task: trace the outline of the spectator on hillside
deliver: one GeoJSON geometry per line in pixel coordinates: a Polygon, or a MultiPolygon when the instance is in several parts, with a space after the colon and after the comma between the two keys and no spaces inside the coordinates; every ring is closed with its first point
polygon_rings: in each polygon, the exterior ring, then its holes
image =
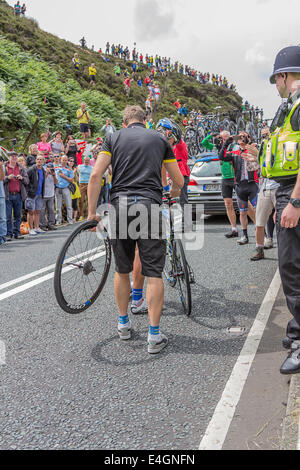
{"type": "Polygon", "coordinates": [[[56,185],[55,193],[56,205],[56,224],[61,226],[62,220],[62,204],[64,200],[67,210],[67,218],[68,224],[73,224],[72,212],[72,205],[71,192],[69,187],[72,182],[74,177],[73,172],[68,166],[68,158],[65,154],[61,158],[61,163],[55,170],[56,176],[58,181],[56,185]]]}
{"type": "Polygon", "coordinates": [[[146,128],[152,130],[153,128],[153,119],[149,118],[151,119],[147,120],[146,124],[146,128]]]}
{"type": "Polygon", "coordinates": [[[86,104],[84,101],[81,105],[81,108],[77,111],[76,115],[78,119],[80,128],[80,132],[81,132],[84,139],[86,141],[89,136],[90,138],[90,121],[91,121],[89,113],[87,109],[86,108],[86,104]]]}
{"type": "Polygon", "coordinates": [[[79,221],[83,221],[85,216],[84,212],[84,208],[85,200],[86,198],[86,210],[88,214],[88,199],[87,197],[88,185],[93,168],[90,164],[90,158],[86,156],[85,158],[84,156],[84,163],[83,165],[79,165],[77,170],[79,178],[79,188],[81,195],[81,197],[79,201],[79,207],[80,217],[79,221]]]}
{"type": "Polygon", "coordinates": [[[120,77],[121,73],[121,69],[119,63],[117,63],[115,67],[113,69],[116,76],[120,77]]]}
{"type": "Polygon", "coordinates": [[[45,183],[46,175],[45,171],[43,167],[45,162],[44,156],[39,153],[36,159],[36,164],[30,167],[27,173],[28,174],[29,182],[27,188],[27,198],[25,203],[25,207],[28,212],[29,236],[36,236],[45,232],[40,227],[40,212],[43,206],[43,199],[45,191],[45,183]]]}
{"type": "Polygon", "coordinates": [[[26,7],[25,3],[24,3],[21,8],[21,14],[24,18],[26,11],[26,7]]]}
{"type": "Polygon", "coordinates": [[[14,5],[14,12],[16,17],[19,17],[21,13],[21,8],[20,1],[16,1],[18,2],[14,5]]]}
{"type": "Polygon", "coordinates": [[[125,89],[125,93],[127,97],[128,99],[130,95],[131,84],[133,81],[134,80],[128,77],[124,80],[125,89]]]}
{"type": "Polygon", "coordinates": [[[189,112],[187,107],[185,103],[178,111],[179,115],[182,115],[186,117],[188,116],[189,112]]]}
{"type": "Polygon", "coordinates": [[[172,106],[176,107],[177,111],[178,111],[181,106],[181,104],[179,100],[178,100],[172,104],[174,105],[172,106]]]}
{"type": "Polygon", "coordinates": [[[159,86],[156,84],[154,84],[154,95],[156,103],[158,103],[161,97],[161,94],[159,86]]]}
{"type": "Polygon", "coordinates": [[[95,79],[97,71],[96,67],[95,69],[95,65],[93,62],[89,68],[89,72],[90,82],[91,85],[95,85],[95,79]]]}
{"type": "Polygon", "coordinates": [[[147,116],[150,116],[152,113],[152,104],[153,100],[151,95],[149,94],[147,98],[145,103],[146,111],[147,116]]]}
{"type": "Polygon", "coordinates": [[[28,168],[36,164],[36,159],[39,149],[38,151],[38,146],[35,144],[31,144],[29,148],[29,155],[27,156],[26,163],[26,167],[28,168]]]}
{"type": "Polygon", "coordinates": [[[0,246],[6,243],[7,228],[6,217],[6,205],[5,201],[4,182],[5,175],[4,172],[4,163],[1,159],[0,162],[0,246]]]}
{"type": "Polygon", "coordinates": [[[85,48],[87,44],[85,38],[84,37],[79,41],[80,43],[82,48],[84,49],[85,48]]]}
{"type": "Polygon", "coordinates": [[[54,135],[54,140],[53,138],[50,142],[51,148],[52,153],[56,155],[60,155],[61,156],[64,152],[64,144],[62,139],[62,135],[61,131],[56,131],[54,135]]]}
{"type": "Polygon", "coordinates": [[[52,231],[56,230],[55,225],[54,198],[55,200],[55,187],[58,182],[55,172],[54,165],[53,163],[49,163],[44,166],[45,172],[45,179],[44,192],[43,205],[40,214],[40,228],[44,231],[52,231]]]}
{"type": "Polygon", "coordinates": [[[80,62],[78,53],[75,53],[73,58],[72,60],[74,69],[77,71],[79,71],[80,66],[80,62]]]}
{"type": "Polygon", "coordinates": [[[52,149],[50,143],[46,142],[48,137],[46,133],[42,133],[44,134],[41,134],[41,142],[38,142],[37,145],[39,153],[42,153],[47,161],[47,158],[48,160],[50,154],[52,151],[52,149]]]}
{"type": "Polygon", "coordinates": [[[69,159],[71,158],[74,160],[74,164],[76,168],[77,166],[77,152],[78,154],[80,150],[75,138],[71,135],[69,135],[67,139],[66,147],[65,152],[69,159]]]}
{"type": "Polygon", "coordinates": [[[140,75],[138,81],[139,82],[137,82],[139,87],[142,88],[143,86],[142,79],[140,75]]]}
{"type": "Polygon", "coordinates": [[[105,137],[107,138],[111,136],[116,130],[114,126],[112,125],[111,120],[110,118],[107,118],[106,123],[107,124],[103,126],[101,130],[102,133],[105,133],[105,137]]]}
{"type": "Polygon", "coordinates": [[[27,196],[26,187],[29,181],[26,169],[21,166],[17,161],[18,157],[17,153],[13,151],[9,153],[9,162],[5,163],[4,170],[5,175],[4,182],[4,187],[6,202],[7,237],[7,241],[11,241],[13,237],[16,239],[20,239],[25,238],[20,235],[20,229],[22,209],[22,203],[26,200],[27,196]]]}
{"type": "Polygon", "coordinates": [[[108,41],[106,44],[106,49],[105,53],[108,54],[110,53],[110,44],[108,41]]]}

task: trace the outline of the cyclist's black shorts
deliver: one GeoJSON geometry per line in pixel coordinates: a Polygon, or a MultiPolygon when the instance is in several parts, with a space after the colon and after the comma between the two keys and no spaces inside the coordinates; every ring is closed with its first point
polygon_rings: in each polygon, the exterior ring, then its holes
{"type": "Polygon", "coordinates": [[[89,132],[90,126],[89,124],[80,123],[80,131],[81,133],[85,133],[89,132]]]}
{"type": "Polygon", "coordinates": [[[234,179],[234,178],[230,179],[223,179],[222,182],[222,195],[223,199],[232,199],[233,195],[233,191],[235,186],[234,179]]]}
{"type": "Polygon", "coordinates": [[[236,185],[235,189],[237,196],[238,204],[240,212],[247,212],[248,210],[248,202],[249,200],[254,209],[255,207],[256,209],[258,199],[259,187],[257,183],[253,181],[251,183],[245,180],[240,183],[241,184],[236,185]]]}
{"type": "Polygon", "coordinates": [[[127,205],[125,199],[117,198],[112,201],[112,210],[110,211],[111,231],[111,241],[115,259],[116,272],[120,274],[127,274],[133,271],[136,248],[138,246],[142,267],[142,275],[146,277],[161,278],[165,264],[166,250],[166,243],[162,235],[162,222],[159,214],[160,207],[155,200],[129,197],[127,205]],[[136,215],[132,215],[135,211],[139,209],[138,205],[142,205],[145,212],[141,224],[139,221],[140,211],[136,215]],[[151,224],[151,215],[156,214],[155,220],[159,220],[158,224],[151,224]],[[113,219],[113,211],[115,214],[115,225],[113,219]],[[137,234],[132,233],[136,227],[137,234]],[[123,222],[127,219],[127,223],[123,222]]]}

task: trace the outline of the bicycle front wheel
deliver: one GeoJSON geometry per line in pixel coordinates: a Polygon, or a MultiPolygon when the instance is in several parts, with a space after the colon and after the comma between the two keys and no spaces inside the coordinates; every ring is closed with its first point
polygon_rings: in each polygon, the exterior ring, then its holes
{"type": "Polygon", "coordinates": [[[111,243],[105,231],[101,231],[96,228],[98,224],[96,221],[88,221],[77,228],[68,239],[60,252],[56,265],[54,279],[54,289],[56,298],[59,305],[65,312],[72,314],[78,314],[84,312],[96,301],[104,287],[108,276],[111,264],[111,243]]]}
{"type": "Polygon", "coordinates": [[[192,311],[192,301],[190,281],[190,274],[186,258],[184,249],[181,240],[177,240],[176,243],[177,247],[176,251],[177,271],[181,302],[183,306],[184,311],[187,316],[190,316],[192,311]]]}

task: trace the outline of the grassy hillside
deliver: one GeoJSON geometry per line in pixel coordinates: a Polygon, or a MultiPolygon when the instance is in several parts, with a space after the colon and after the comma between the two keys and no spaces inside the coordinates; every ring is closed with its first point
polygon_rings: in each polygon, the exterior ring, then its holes
{"type": "MultiPolygon", "coordinates": [[[[16,18],[12,9],[4,0],[0,0],[0,78],[6,85],[7,100],[5,107],[1,106],[0,126],[6,139],[17,135],[20,142],[26,138],[39,112],[41,113],[41,120],[32,138],[34,142],[38,133],[49,128],[51,132],[69,122],[77,128],[77,122],[74,114],[82,100],[86,101],[93,116],[93,132],[98,133],[107,116],[111,116],[115,123],[120,127],[121,121],[121,112],[127,104],[139,104],[144,107],[146,95],[146,88],[141,89],[133,82],[131,98],[127,99],[124,93],[123,78],[114,77],[112,68],[118,60],[111,58],[109,63],[103,61],[99,53],[81,49],[72,43],[40,30],[36,21],[29,18],[16,18]],[[96,85],[92,90],[89,82],[88,69],[91,63],[95,63],[98,72],[96,85]],[[76,76],[72,64],[72,59],[75,52],[79,53],[81,68],[80,77],[76,76]],[[43,103],[44,96],[47,96],[47,104],[43,103]]],[[[226,112],[241,105],[242,99],[238,94],[227,89],[210,85],[201,85],[191,78],[172,73],[166,79],[158,78],[164,96],[154,118],[174,115],[173,101],[179,99],[190,108],[200,109],[205,113],[213,110],[219,104],[226,112]]],[[[131,70],[131,61],[124,63],[120,58],[121,70],[131,70]]],[[[139,73],[144,80],[148,70],[144,65],[139,73]]]]}

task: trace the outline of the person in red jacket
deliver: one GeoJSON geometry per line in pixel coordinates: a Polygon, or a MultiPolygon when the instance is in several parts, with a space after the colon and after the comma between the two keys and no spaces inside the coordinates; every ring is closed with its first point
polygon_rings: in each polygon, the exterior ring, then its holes
{"type": "Polygon", "coordinates": [[[188,187],[190,180],[190,170],[188,164],[188,151],[186,143],[181,139],[179,143],[174,146],[173,150],[176,157],[179,168],[181,172],[184,177],[184,186],[181,190],[180,203],[183,208],[185,204],[188,204],[188,187]]]}

